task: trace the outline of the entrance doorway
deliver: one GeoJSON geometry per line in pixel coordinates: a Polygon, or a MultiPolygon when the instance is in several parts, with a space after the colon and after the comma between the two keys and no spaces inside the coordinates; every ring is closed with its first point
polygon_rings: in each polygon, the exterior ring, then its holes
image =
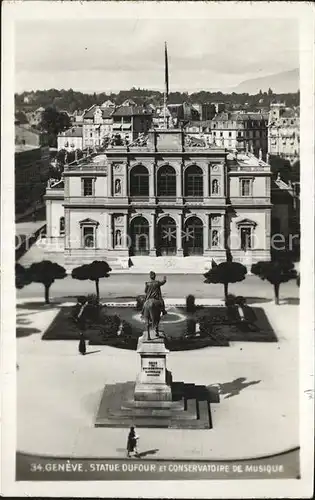
{"type": "Polygon", "coordinates": [[[176,223],[173,218],[169,217],[163,217],[158,224],[158,255],[176,255],[177,248],[176,243],[176,223]]]}
{"type": "Polygon", "coordinates": [[[147,220],[143,217],[139,216],[134,218],[131,222],[130,229],[131,242],[130,255],[149,255],[149,248],[150,244],[149,239],[149,224],[147,220]]]}
{"type": "Polygon", "coordinates": [[[190,217],[186,222],[184,226],[184,231],[182,239],[183,243],[183,248],[184,256],[195,255],[203,255],[203,224],[201,220],[197,217],[190,217]]]}

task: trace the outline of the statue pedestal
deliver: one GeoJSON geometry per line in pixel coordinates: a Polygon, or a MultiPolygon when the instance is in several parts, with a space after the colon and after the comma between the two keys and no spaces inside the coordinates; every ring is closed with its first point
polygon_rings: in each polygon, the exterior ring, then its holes
{"type": "Polygon", "coordinates": [[[172,401],[172,396],[170,384],[171,380],[171,374],[167,371],[166,364],[166,358],[169,351],[165,348],[164,339],[157,337],[151,340],[146,340],[146,333],[143,336],[139,338],[137,351],[140,355],[141,359],[141,370],[137,378],[135,387],[134,400],[137,401],[152,401],[159,402],[172,401]]]}

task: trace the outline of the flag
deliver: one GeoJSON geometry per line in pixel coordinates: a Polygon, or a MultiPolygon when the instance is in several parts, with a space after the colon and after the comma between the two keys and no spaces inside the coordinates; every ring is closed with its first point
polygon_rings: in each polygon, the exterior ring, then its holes
{"type": "Polygon", "coordinates": [[[168,66],[168,59],[167,48],[167,44],[165,41],[165,87],[166,97],[168,97],[169,91],[169,83],[168,66]]]}

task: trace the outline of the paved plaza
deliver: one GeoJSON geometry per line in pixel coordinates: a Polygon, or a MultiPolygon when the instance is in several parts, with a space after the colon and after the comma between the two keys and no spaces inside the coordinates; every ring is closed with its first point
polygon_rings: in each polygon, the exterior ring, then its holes
{"type": "MultiPolygon", "coordinates": [[[[276,307],[272,301],[272,287],[249,276],[244,283],[231,286],[231,291],[250,297],[250,303],[263,308],[278,338],[278,342],[270,343],[235,342],[229,347],[211,347],[187,352],[171,352],[168,357],[168,367],[172,372],[174,381],[217,386],[220,393],[220,403],[211,405],[213,430],[140,429],[139,451],[147,453],[146,458],[185,459],[240,459],[264,456],[283,452],[299,445],[298,398],[298,290],[294,283],[284,284],[281,290],[282,304],[276,307]]],[[[25,335],[17,338],[17,449],[22,452],[47,455],[79,457],[125,457],[125,452],[128,429],[94,428],[94,421],[104,385],[119,382],[134,381],[139,369],[140,360],[138,353],[105,346],[87,346],[89,355],[79,356],[77,341],[42,341],[41,337],[61,308],[70,304],[60,297],[69,294],[59,288],[65,285],[65,281],[52,285],[52,306],[44,306],[41,289],[28,287],[18,292],[18,325],[25,328],[25,335]]],[[[221,302],[223,289],[218,285],[205,285],[191,279],[188,292],[195,293],[200,288],[210,298],[209,303],[221,302]]],[[[165,294],[169,299],[183,296],[183,290],[188,291],[188,277],[175,281],[175,276],[165,287],[165,294]]],[[[118,276],[103,281],[103,292],[108,285],[107,296],[122,296],[118,276]],[[110,285],[116,279],[116,287],[110,285]]],[[[125,295],[134,293],[145,280],[143,276],[125,284],[125,295]]],[[[85,293],[90,293],[89,284],[84,283],[85,293]]],[[[200,293],[195,297],[202,298],[200,293]]]]}

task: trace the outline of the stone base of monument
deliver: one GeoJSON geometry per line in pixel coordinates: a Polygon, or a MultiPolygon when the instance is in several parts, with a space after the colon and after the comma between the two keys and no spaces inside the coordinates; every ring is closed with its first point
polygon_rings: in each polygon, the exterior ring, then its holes
{"type": "Polygon", "coordinates": [[[143,336],[139,338],[137,351],[140,355],[141,361],[141,369],[136,381],[134,397],[135,402],[140,401],[145,402],[149,401],[162,402],[172,401],[172,394],[170,385],[172,380],[171,373],[167,371],[166,364],[166,358],[169,351],[165,348],[164,339],[159,336],[152,340],[145,340],[147,337],[146,331],[143,336]]]}
{"type": "Polygon", "coordinates": [[[174,383],[171,375],[166,366],[168,351],[165,347],[164,339],[159,337],[147,341],[147,334],[139,338],[137,351],[140,355],[141,365],[136,381],[105,386],[95,423],[95,427],[127,427],[133,425],[140,427],[179,428],[201,429],[212,428],[212,422],[210,408],[210,398],[203,396],[199,402],[201,392],[194,384],[174,383]]]}

